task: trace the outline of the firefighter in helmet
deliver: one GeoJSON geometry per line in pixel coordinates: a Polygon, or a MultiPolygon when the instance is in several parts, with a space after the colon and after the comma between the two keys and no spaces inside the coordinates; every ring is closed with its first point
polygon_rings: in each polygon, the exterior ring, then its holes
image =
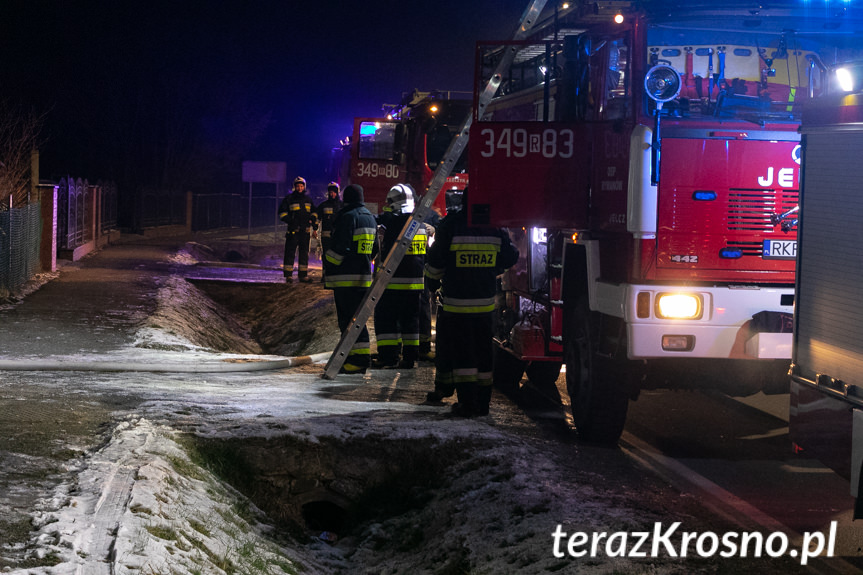
{"type": "Polygon", "coordinates": [[[287,226],[283,265],[284,275],[287,280],[291,280],[295,258],[298,266],[298,279],[302,282],[309,282],[308,267],[310,241],[313,230],[317,230],[317,217],[314,205],[306,190],[306,180],[298,176],[293,183],[292,192],[283,199],[278,210],[279,217],[287,226]]]}
{"type": "Polygon", "coordinates": [[[335,182],[330,182],[327,187],[327,199],[317,206],[316,212],[320,230],[320,237],[322,254],[326,254],[327,250],[331,247],[331,243],[333,225],[336,215],[342,206],[342,202],[339,197],[339,184],[335,182]]]}
{"type": "MultiPolygon", "coordinates": [[[[438,281],[440,286],[440,307],[436,327],[435,390],[427,395],[428,401],[437,401],[456,393],[458,402],[453,405],[453,414],[465,417],[487,415],[492,392],[493,352],[493,314],[495,302],[497,276],[516,263],[519,255],[507,232],[501,228],[470,226],[465,208],[443,218],[435,233],[435,241],[428,250],[425,272],[432,286],[438,281]]],[[[466,203],[466,189],[461,200],[466,203]]]]}
{"type": "MultiPolygon", "coordinates": [[[[378,356],[374,366],[381,368],[392,368],[413,369],[418,358],[420,334],[420,296],[424,286],[424,266],[427,243],[427,236],[424,225],[420,227],[411,240],[404,256],[395,270],[375,309],[374,320],[378,356]]],[[[384,211],[376,220],[383,233],[381,253],[384,258],[388,256],[415,207],[415,193],[412,187],[406,184],[397,184],[388,191],[384,211]]]]}

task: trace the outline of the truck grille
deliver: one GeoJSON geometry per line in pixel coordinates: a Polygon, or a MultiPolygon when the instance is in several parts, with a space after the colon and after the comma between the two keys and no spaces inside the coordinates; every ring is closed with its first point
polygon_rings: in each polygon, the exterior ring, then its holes
{"type": "Polygon", "coordinates": [[[779,228],[771,222],[771,216],[785,212],[797,205],[799,192],[795,190],[729,189],[727,212],[727,227],[729,231],[738,232],[771,232],[779,228]]]}

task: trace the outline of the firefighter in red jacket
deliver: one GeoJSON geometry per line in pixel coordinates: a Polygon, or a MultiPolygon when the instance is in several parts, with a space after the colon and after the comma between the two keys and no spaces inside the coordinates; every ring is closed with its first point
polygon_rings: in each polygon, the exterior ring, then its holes
{"type": "MultiPolygon", "coordinates": [[[[417,360],[420,340],[420,296],[425,286],[424,275],[424,266],[427,241],[426,227],[422,224],[415,233],[400,263],[394,271],[384,292],[375,308],[374,321],[378,356],[374,366],[378,368],[392,368],[413,369],[417,360]]],[[[405,225],[415,208],[415,193],[412,187],[406,184],[398,184],[389,190],[384,211],[376,220],[383,230],[382,253],[386,257],[395,245],[405,225]]]]}
{"type": "Polygon", "coordinates": [[[304,282],[309,282],[308,271],[309,248],[312,231],[317,229],[317,217],[314,205],[310,197],[306,192],[306,182],[304,178],[298,177],[294,180],[292,193],[285,197],[280,204],[278,212],[280,220],[288,225],[286,235],[283,264],[284,276],[289,280],[292,275],[295,257],[298,265],[298,280],[304,282]]]}
{"type": "Polygon", "coordinates": [[[457,403],[453,405],[453,413],[458,416],[468,417],[488,414],[492,390],[493,354],[493,315],[498,276],[516,263],[519,254],[505,230],[491,227],[473,227],[468,225],[467,210],[463,209],[442,219],[435,233],[435,241],[428,250],[426,261],[426,276],[433,282],[440,281],[440,310],[436,326],[435,391],[428,393],[428,399],[433,402],[457,392],[457,403]]]}

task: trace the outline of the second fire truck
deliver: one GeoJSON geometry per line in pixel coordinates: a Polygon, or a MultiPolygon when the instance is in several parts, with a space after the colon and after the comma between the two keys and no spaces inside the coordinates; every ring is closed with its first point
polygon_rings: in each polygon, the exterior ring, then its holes
{"type": "MultiPolygon", "coordinates": [[[[357,184],[362,186],[367,207],[375,214],[383,208],[387,193],[393,185],[404,183],[410,184],[419,194],[423,195],[437,167],[471,107],[469,95],[443,91],[421,92],[415,91],[404,96],[398,105],[384,106],[386,114],[382,117],[355,117],[353,133],[335,152],[332,179],[339,181],[342,185],[357,184]]],[[[462,191],[468,182],[465,163],[467,155],[455,166],[447,180],[444,190],[450,193],[462,191]]],[[[441,193],[436,204],[441,214],[445,213],[446,194],[441,193]]]]}
{"type": "Polygon", "coordinates": [[[629,400],[649,388],[713,388],[741,396],[759,391],[787,393],[794,291],[800,153],[799,110],[823,91],[829,67],[857,53],[859,21],[845,3],[770,2],[723,1],[579,2],[538,24],[530,41],[478,46],[476,91],[482,90],[505,51],[516,51],[514,62],[489,106],[475,110],[470,135],[469,221],[507,227],[523,253],[519,264],[502,277],[495,384],[516,387],[524,372],[536,386],[553,386],[564,363],[574,422],[582,437],[613,444],[623,430],[629,400]]]}

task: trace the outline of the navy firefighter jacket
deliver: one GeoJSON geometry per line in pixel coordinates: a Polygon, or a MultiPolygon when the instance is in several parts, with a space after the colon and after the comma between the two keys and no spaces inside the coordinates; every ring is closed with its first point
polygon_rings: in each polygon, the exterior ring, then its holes
{"type": "MultiPolygon", "coordinates": [[[[394,271],[386,289],[391,290],[422,290],[424,286],[424,267],[428,238],[425,225],[417,221],[418,227],[399,265],[394,271]]],[[[377,217],[378,224],[384,229],[381,253],[385,259],[394,246],[411,214],[398,214],[386,211],[377,217]]]]}
{"type": "Polygon", "coordinates": [[[435,233],[435,240],[427,252],[425,271],[427,277],[441,282],[441,304],[444,311],[454,313],[484,313],[493,312],[496,288],[496,277],[517,262],[519,253],[516,247],[512,244],[506,231],[501,228],[468,226],[465,210],[444,217],[435,233]]]}
{"type": "Polygon", "coordinates": [[[297,232],[310,234],[313,227],[317,230],[317,216],[315,212],[315,208],[309,195],[305,192],[301,193],[294,191],[285,197],[280,204],[278,211],[279,217],[282,221],[288,225],[288,232],[297,232]]]}
{"type": "Polygon", "coordinates": [[[371,262],[377,252],[375,218],[362,203],[350,203],[343,206],[336,216],[333,226],[331,247],[324,254],[324,276],[326,288],[356,287],[365,288],[369,287],[372,281],[371,262]]]}

